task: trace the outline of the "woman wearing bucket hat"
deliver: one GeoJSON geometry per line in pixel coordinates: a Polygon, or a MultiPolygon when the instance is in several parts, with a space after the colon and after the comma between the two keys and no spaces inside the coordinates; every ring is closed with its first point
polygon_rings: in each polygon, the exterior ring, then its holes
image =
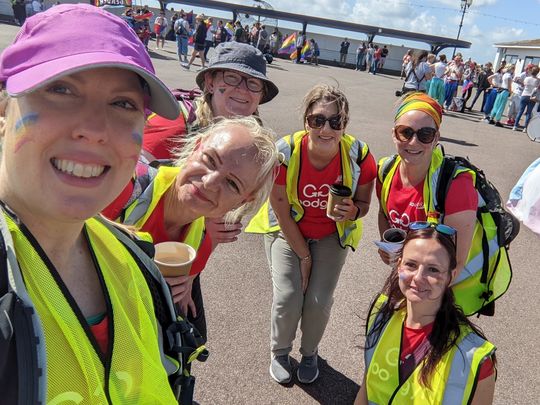
{"type": "Polygon", "coordinates": [[[58,5],[26,20],[13,43],[4,50],[0,58],[0,82],[6,91],[0,104],[0,134],[3,140],[0,168],[0,226],[2,243],[0,265],[0,324],[6,333],[0,334],[0,383],[3,403],[56,403],[66,401],[81,403],[177,403],[167,376],[182,371],[178,363],[165,355],[168,347],[182,342],[177,334],[172,341],[160,332],[167,329],[175,316],[169,291],[155,266],[130,238],[96,215],[121,191],[132,174],[141,148],[146,108],[173,119],[179,114],[178,105],[170,92],[156,76],[148,54],[132,29],[120,18],[91,5],[58,5]],[[164,309],[159,320],[154,312],[158,294],[164,309]],[[87,25],[96,28],[88,37],[87,25]],[[51,41],[51,38],[68,38],[64,41],[51,41]]]}
{"type": "MultiPolygon", "coordinates": [[[[227,118],[249,116],[256,114],[258,105],[272,100],[278,94],[278,89],[266,76],[266,62],[261,52],[252,46],[235,42],[227,42],[217,46],[209,67],[196,76],[197,83],[203,91],[203,95],[192,102],[181,98],[178,100],[182,113],[178,119],[170,120],[154,114],[147,121],[143,143],[143,148],[148,158],[173,159],[172,149],[182,149],[181,141],[187,133],[202,130],[211,125],[215,117],[227,118]]],[[[170,280],[176,293],[175,300],[182,306],[185,315],[198,329],[206,341],[206,324],[199,276],[215,246],[220,243],[235,242],[243,226],[237,221],[228,224],[221,218],[210,215],[202,210],[199,216],[208,218],[206,222],[204,243],[193,247],[200,251],[191,276],[170,280]]],[[[121,194],[104,212],[107,217],[117,219],[124,216],[123,212],[152,182],[146,181],[148,172],[153,181],[157,173],[144,162],[140,162],[138,166],[139,178],[134,178],[121,194]]],[[[175,212],[168,206],[163,214],[165,223],[173,223],[176,230],[190,228],[191,222],[177,221],[175,212]]],[[[160,210],[151,211],[150,207],[144,221],[135,221],[140,228],[149,230],[160,210]]],[[[157,237],[153,234],[155,240],[166,241],[163,237],[157,237]]],[[[259,164],[253,170],[262,170],[259,164]]],[[[174,240],[178,240],[176,233],[174,240]]]]}

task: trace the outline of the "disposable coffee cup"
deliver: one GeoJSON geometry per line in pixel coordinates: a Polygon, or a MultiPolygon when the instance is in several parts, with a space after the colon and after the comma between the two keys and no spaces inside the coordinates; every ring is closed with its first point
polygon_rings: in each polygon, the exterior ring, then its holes
{"type": "Polygon", "coordinates": [[[192,263],[196,257],[196,252],[194,248],[187,244],[179,242],[163,242],[155,245],[155,250],[154,261],[160,270],[163,276],[168,277],[172,277],[185,275],[189,275],[192,263]]]}
{"type": "Polygon", "coordinates": [[[352,190],[348,187],[338,183],[331,185],[328,196],[327,211],[327,217],[335,221],[340,221],[341,217],[335,214],[335,206],[342,204],[343,199],[351,198],[352,194],[352,190]]]}
{"type": "Polygon", "coordinates": [[[398,228],[390,228],[385,231],[382,236],[383,241],[388,243],[403,244],[404,241],[407,235],[406,231],[403,230],[398,228]]]}

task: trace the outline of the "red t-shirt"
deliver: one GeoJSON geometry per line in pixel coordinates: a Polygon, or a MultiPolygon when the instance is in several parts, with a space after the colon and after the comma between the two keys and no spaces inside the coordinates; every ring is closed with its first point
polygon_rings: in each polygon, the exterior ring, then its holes
{"type": "Polygon", "coordinates": [[[103,354],[107,353],[108,347],[108,316],[106,315],[100,322],[94,325],[89,325],[90,329],[96,340],[103,354]]]}
{"type": "MultiPolygon", "coordinates": [[[[338,152],[333,159],[324,169],[320,170],[316,169],[306,157],[301,160],[300,177],[298,186],[300,202],[304,208],[304,215],[298,223],[299,229],[304,237],[314,239],[321,239],[335,232],[336,228],[335,222],[326,216],[326,212],[329,189],[332,184],[342,182],[341,156],[338,152]]],[[[376,163],[370,152],[360,165],[361,173],[358,181],[358,185],[363,185],[372,181],[376,176],[376,163]]],[[[286,180],[287,170],[286,166],[281,165],[275,183],[279,185],[286,185],[286,180]]],[[[301,152],[302,156],[307,157],[308,153],[307,149],[308,137],[306,136],[302,139],[301,148],[301,152]]]]}
{"type": "MultiPolygon", "coordinates": [[[[139,230],[148,233],[152,236],[153,243],[155,244],[171,240],[167,233],[164,224],[164,200],[162,197],[145,223],[139,230]]],[[[195,259],[191,267],[190,275],[194,275],[200,273],[204,268],[212,252],[212,244],[210,234],[206,233],[200,246],[195,259]]],[[[128,192],[129,184],[121,194],[107,208],[102,211],[103,215],[112,220],[116,220],[122,211],[127,200],[123,194],[128,192]]],[[[187,225],[180,232],[178,241],[183,242],[184,234],[187,230],[187,225]]],[[[128,197],[132,194],[130,190],[128,197]]],[[[131,191],[133,187],[131,184],[131,191]]]]}
{"type": "MultiPolygon", "coordinates": [[[[402,335],[402,341],[400,357],[400,362],[402,362],[420,346],[424,340],[428,338],[433,328],[433,323],[431,323],[419,329],[413,329],[404,325],[402,335]]],[[[494,366],[491,357],[488,357],[480,366],[478,381],[484,379],[490,376],[494,373],[494,366]]]]}
{"type": "MultiPolygon", "coordinates": [[[[416,221],[426,221],[427,219],[424,207],[423,194],[424,181],[412,187],[404,187],[398,167],[392,180],[388,197],[387,206],[390,225],[393,227],[408,230],[409,224],[416,221]]],[[[471,175],[465,173],[456,177],[451,183],[445,203],[445,215],[449,215],[468,210],[476,211],[478,203],[478,196],[471,175]]],[[[381,183],[377,179],[377,195],[380,202],[381,190],[381,183]]]]}

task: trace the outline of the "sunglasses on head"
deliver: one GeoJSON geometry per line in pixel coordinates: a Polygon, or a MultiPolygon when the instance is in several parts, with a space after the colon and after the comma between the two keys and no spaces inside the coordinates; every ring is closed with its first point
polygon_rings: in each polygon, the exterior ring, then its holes
{"type": "Polygon", "coordinates": [[[340,114],[334,115],[328,118],[321,114],[313,114],[306,116],[306,120],[309,126],[314,129],[320,129],[324,127],[327,121],[328,121],[331,129],[335,130],[339,130],[343,129],[345,123],[340,114]]]}
{"type": "Polygon", "coordinates": [[[442,224],[438,224],[425,221],[417,221],[409,224],[409,231],[413,231],[430,228],[435,228],[436,231],[442,234],[447,236],[451,239],[454,244],[456,243],[456,237],[457,233],[456,229],[450,226],[442,224]]]}
{"type": "Polygon", "coordinates": [[[436,136],[438,129],[431,127],[424,127],[417,130],[416,131],[412,128],[408,126],[404,125],[397,125],[394,129],[395,134],[398,140],[402,142],[409,141],[415,134],[420,142],[426,144],[432,143],[436,136]]]}

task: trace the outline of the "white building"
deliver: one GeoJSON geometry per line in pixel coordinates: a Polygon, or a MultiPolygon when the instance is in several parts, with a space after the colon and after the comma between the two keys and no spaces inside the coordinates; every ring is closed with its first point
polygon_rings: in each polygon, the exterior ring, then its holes
{"type": "Polygon", "coordinates": [[[540,65],[540,39],[536,39],[532,40],[527,40],[494,44],[497,50],[493,66],[498,67],[501,61],[504,60],[508,63],[515,64],[517,73],[521,72],[525,66],[531,63],[535,65],[540,65]]]}

